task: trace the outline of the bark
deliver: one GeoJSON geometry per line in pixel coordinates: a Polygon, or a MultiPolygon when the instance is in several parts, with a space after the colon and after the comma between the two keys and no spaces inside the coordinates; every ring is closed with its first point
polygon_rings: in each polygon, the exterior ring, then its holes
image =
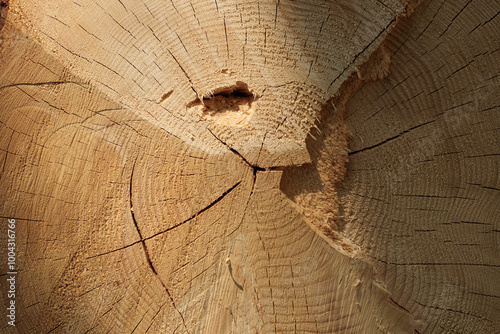
{"type": "Polygon", "coordinates": [[[495,1],[398,0],[260,1],[109,1],[37,2],[30,0],[13,0],[0,3],[0,209],[2,254],[8,254],[8,221],[15,219],[15,275],[3,261],[0,298],[4,306],[15,300],[15,327],[4,317],[0,331],[9,333],[495,333],[500,329],[499,240],[500,230],[499,3],[495,1]],[[7,297],[10,276],[15,276],[16,297],[7,297]]]}

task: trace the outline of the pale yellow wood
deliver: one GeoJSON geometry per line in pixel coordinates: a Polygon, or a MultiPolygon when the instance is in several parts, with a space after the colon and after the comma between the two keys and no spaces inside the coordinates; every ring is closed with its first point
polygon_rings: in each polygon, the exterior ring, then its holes
{"type": "Polygon", "coordinates": [[[345,236],[360,246],[375,262],[382,279],[393,293],[392,297],[418,319],[425,319],[424,333],[495,333],[500,331],[500,257],[500,219],[500,108],[499,3],[486,1],[473,2],[461,1],[453,2],[427,1],[405,22],[397,27],[384,44],[391,60],[390,75],[383,80],[364,85],[351,99],[347,105],[346,125],[351,131],[349,166],[342,193],[347,222],[345,236]]]}
{"type": "MultiPolygon", "coordinates": [[[[8,219],[17,219],[17,326],[0,323],[1,333],[496,333],[500,329],[499,250],[500,185],[499,174],[499,5],[493,1],[327,1],[73,1],[10,0],[1,12],[0,39],[0,252],[6,254],[7,235],[4,227],[8,219]]],[[[6,275],[0,279],[0,301],[8,305],[6,275]]]]}

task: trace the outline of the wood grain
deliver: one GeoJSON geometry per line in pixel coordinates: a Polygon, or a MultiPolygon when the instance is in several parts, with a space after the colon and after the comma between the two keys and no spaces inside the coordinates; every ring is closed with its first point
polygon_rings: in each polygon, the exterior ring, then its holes
{"type": "MultiPolygon", "coordinates": [[[[16,219],[17,267],[16,327],[0,322],[1,332],[14,333],[496,333],[500,327],[499,291],[499,156],[499,4],[487,1],[303,1],[104,1],[42,2],[11,0],[0,15],[0,220],[16,219]]],[[[8,305],[6,272],[3,268],[0,283],[1,304],[8,305]]],[[[6,255],[7,233],[2,226],[0,251],[6,255]]]]}

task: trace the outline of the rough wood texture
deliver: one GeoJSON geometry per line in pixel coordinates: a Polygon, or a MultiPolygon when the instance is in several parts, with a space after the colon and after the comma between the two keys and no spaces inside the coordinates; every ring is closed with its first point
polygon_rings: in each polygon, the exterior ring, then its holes
{"type": "MultiPolygon", "coordinates": [[[[6,219],[17,219],[17,268],[16,327],[0,322],[2,333],[500,333],[500,232],[500,107],[499,2],[486,0],[466,1],[426,0],[421,3],[398,0],[261,1],[107,0],[47,1],[15,0],[0,2],[0,205],[2,254],[6,254],[6,219]]],[[[6,279],[0,280],[0,301],[7,306],[6,279]]]]}

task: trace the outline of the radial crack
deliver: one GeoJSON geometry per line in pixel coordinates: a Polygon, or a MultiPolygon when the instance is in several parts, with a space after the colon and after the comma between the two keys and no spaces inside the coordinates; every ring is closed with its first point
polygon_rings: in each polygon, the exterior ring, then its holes
{"type": "Polygon", "coordinates": [[[405,130],[394,136],[384,140],[383,141],[371,146],[361,149],[354,151],[348,153],[348,155],[352,155],[376,148],[391,141],[396,139],[409,132],[420,127],[434,122],[434,119],[430,121],[426,122],[412,127],[406,130],[405,130]]]}
{"type": "Polygon", "coordinates": [[[141,244],[142,244],[148,264],[155,275],[157,275],[157,272],[152,263],[149,254],[148,250],[145,244],[145,240],[143,237],[141,232],[137,221],[135,215],[133,208],[133,202],[132,198],[133,198],[132,194],[133,190],[132,191],[133,185],[133,177],[136,163],[137,159],[133,164],[130,179],[130,192],[129,196],[130,200],[130,208],[132,219],[134,223],[136,229],[139,235],[141,244]]]}
{"type": "Polygon", "coordinates": [[[85,259],[90,259],[102,256],[119,251],[130,247],[134,245],[140,243],[138,242],[142,242],[142,240],[139,240],[131,244],[106,252],[91,256],[90,256],[85,259]]]}
{"type": "MultiPolygon", "coordinates": [[[[151,260],[148,249],[145,243],[145,239],[143,237],[136,219],[133,208],[133,202],[132,198],[133,188],[133,177],[137,160],[137,158],[133,163],[130,179],[130,207],[132,219],[139,235],[141,244],[142,244],[146,259],[150,268],[157,278],[160,283],[164,288],[168,296],[171,301],[173,306],[181,318],[185,329],[189,334],[183,315],[177,307],[170,292],[165,284],[159,275],[151,260]]],[[[240,182],[239,182],[225,193],[222,197],[226,195],[230,191],[236,187],[240,182]]],[[[200,213],[206,210],[210,207],[216,203],[212,203],[212,204],[205,208],[200,213]]],[[[216,202],[221,199],[220,197],[216,202]]]]}
{"type": "Polygon", "coordinates": [[[249,161],[248,161],[237,151],[233,148],[229,146],[226,142],[223,141],[218,137],[208,128],[207,129],[212,135],[215,138],[224,145],[233,153],[238,156],[238,157],[255,171],[256,170],[260,171],[264,171],[267,169],[260,167],[252,165],[249,161]]]}
{"type": "Polygon", "coordinates": [[[216,199],[208,205],[197,212],[185,220],[167,229],[150,236],[142,240],[148,240],[162,234],[172,230],[190,221],[196,217],[209,209],[214,206],[219,202],[232,191],[242,182],[240,181],[239,181],[231,187],[216,199]]]}
{"type": "Polygon", "coordinates": [[[85,88],[85,84],[73,81],[50,81],[48,82],[42,82],[28,83],[30,82],[15,83],[7,85],[0,87],[0,89],[4,89],[13,87],[26,86],[50,86],[66,84],[74,84],[79,86],[83,88],[85,88]]]}
{"type": "Polygon", "coordinates": [[[232,235],[233,233],[237,231],[243,222],[246,212],[247,209],[252,195],[253,194],[256,181],[256,174],[257,172],[254,168],[253,175],[253,179],[250,193],[246,202],[243,212],[242,217],[239,224],[238,225],[232,232],[228,234],[228,237],[232,235]]]}
{"type": "Polygon", "coordinates": [[[367,45],[358,53],[355,56],[352,60],[341,72],[331,83],[328,89],[330,89],[333,85],[345,72],[347,70],[352,66],[359,57],[385,32],[387,31],[396,20],[396,17],[389,22],[389,23],[383,30],[379,32],[377,36],[367,45]]]}

